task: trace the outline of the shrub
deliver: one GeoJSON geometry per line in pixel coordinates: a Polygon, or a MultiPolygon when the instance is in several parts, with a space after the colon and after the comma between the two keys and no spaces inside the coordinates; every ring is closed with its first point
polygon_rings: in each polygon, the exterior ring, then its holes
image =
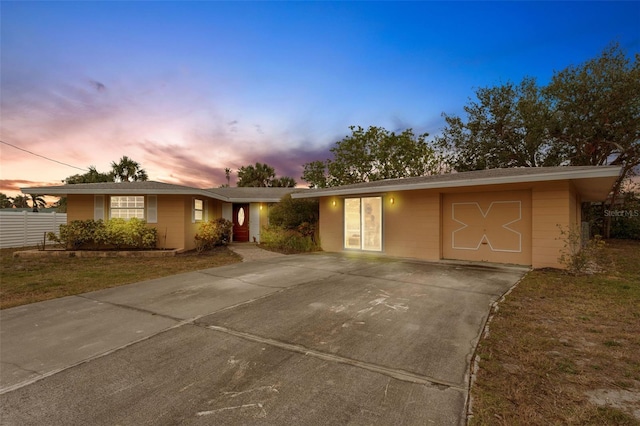
{"type": "Polygon", "coordinates": [[[223,218],[219,218],[213,220],[200,222],[195,236],[196,248],[198,252],[205,250],[211,249],[217,246],[228,244],[231,238],[233,223],[223,218]]]}
{"type": "Polygon", "coordinates": [[[313,227],[314,232],[319,216],[319,204],[318,200],[300,199],[292,199],[289,194],[281,198],[280,202],[271,207],[269,214],[269,223],[273,226],[284,229],[295,230],[305,224],[305,228],[313,227]]]}
{"type": "Polygon", "coordinates": [[[297,230],[284,229],[280,227],[273,226],[263,228],[261,234],[261,244],[271,249],[287,253],[292,253],[309,252],[319,250],[318,245],[313,237],[313,233],[310,235],[303,235],[297,230]]]}
{"type": "Polygon", "coordinates": [[[269,216],[270,228],[264,228],[261,234],[261,243],[267,247],[275,250],[290,253],[314,251],[319,249],[316,239],[316,232],[319,215],[319,204],[318,200],[300,199],[292,199],[290,195],[285,195],[280,202],[270,209],[269,216]]]}
{"type": "Polygon", "coordinates": [[[568,273],[578,275],[596,272],[606,266],[606,261],[603,255],[603,250],[606,244],[599,235],[583,243],[579,228],[563,228],[559,226],[561,239],[564,243],[564,247],[560,250],[561,255],[558,259],[559,263],[566,267],[568,273]]]}
{"type": "Polygon", "coordinates": [[[107,221],[81,220],[72,221],[68,224],[60,226],[60,235],[58,236],[53,233],[48,233],[48,239],[62,244],[65,248],[74,250],[86,248],[107,247],[140,249],[147,248],[155,248],[157,241],[157,229],[147,227],[145,220],[134,218],[127,220],[116,218],[107,221]]]}
{"type": "Polygon", "coordinates": [[[95,237],[96,233],[101,233],[105,223],[101,220],[74,220],[66,224],[60,225],[59,236],[52,232],[48,233],[47,236],[48,240],[62,244],[66,249],[73,250],[79,249],[88,245],[95,244],[95,237]]]}

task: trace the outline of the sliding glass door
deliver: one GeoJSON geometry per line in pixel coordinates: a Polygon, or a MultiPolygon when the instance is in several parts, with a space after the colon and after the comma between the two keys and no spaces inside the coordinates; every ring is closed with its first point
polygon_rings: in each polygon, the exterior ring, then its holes
{"type": "Polygon", "coordinates": [[[361,198],[349,198],[345,199],[344,221],[344,247],[347,249],[356,249],[370,251],[382,251],[382,197],[363,197],[361,198]]]}

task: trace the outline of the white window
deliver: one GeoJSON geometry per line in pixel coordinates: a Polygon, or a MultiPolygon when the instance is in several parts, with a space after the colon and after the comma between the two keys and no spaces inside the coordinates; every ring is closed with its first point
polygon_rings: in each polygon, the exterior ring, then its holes
{"type": "Polygon", "coordinates": [[[116,218],[129,219],[135,217],[135,218],[144,219],[144,196],[110,196],[110,218],[116,218]]]}
{"type": "Polygon", "coordinates": [[[201,199],[194,199],[193,210],[193,220],[196,222],[202,221],[204,218],[204,201],[201,199]]]}
{"type": "Polygon", "coordinates": [[[382,197],[364,197],[362,198],[349,198],[345,199],[344,221],[344,247],[348,249],[357,249],[369,251],[382,251],[382,197]]]}

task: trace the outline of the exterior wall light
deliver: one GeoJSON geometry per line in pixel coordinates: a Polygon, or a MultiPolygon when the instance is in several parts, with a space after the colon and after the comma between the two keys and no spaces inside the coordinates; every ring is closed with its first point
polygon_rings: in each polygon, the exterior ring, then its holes
{"type": "Polygon", "coordinates": [[[335,207],[336,206],[336,202],[334,199],[332,202],[332,206],[335,207]]]}
{"type": "Polygon", "coordinates": [[[395,201],[393,197],[390,198],[390,203],[393,205],[395,201]]]}

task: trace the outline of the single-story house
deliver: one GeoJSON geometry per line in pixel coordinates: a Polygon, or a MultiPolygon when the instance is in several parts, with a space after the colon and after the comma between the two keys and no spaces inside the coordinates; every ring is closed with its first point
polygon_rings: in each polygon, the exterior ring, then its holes
{"type": "Polygon", "coordinates": [[[621,171],[617,166],[552,167],[496,169],[410,178],[393,179],[328,188],[307,190],[292,188],[254,188],[236,187],[201,189],[150,181],[142,182],[80,184],[21,189],[26,194],[67,196],[67,220],[140,217],[159,230],[159,247],[189,250],[195,247],[194,239],[199,221],[222,217],[234,222],[233,241],[260,241],[260,231],[268,222],[268,208],[290,192],[293,198],[319,198],[320,212],[319,233],[322,249],[329,252],[359,251],[432,261],[444,259],[516,264],[535,267],[563,267],[557,262],[564,244],[560,229],[578,228],[582,220],[581,202],[605,201],[621,171]]]}
{"type": "Polygon", "coordinates": [[[564,245],[560,229],[578,228],[581,223],[581,202],[605,201],[621,171],[621,167],[609,166],[559,167],[495,169],[410,178],[393,179],[328,188],[316,189],[292,194],[292,198],[318,198],[320,207],[319,235],[323,250],[328,252],[357,251],[382,253],[386,255],[434,261],[445,259],[529,265],[535,268],[562,267],[557,260],[564,245]]]}
{"type": "Polygon", "coordinates": [[[92,219],[127,218],[135,217],[147,220],[148,224],[158,229],[158,247],[188,250],[195,248],[195,237],[198,222],[222,217],[233,222],[233,240],[241,242],[260,242],[260,230],[268,224],[268,212],[270,207],[285,195],[303,189],[289,188],[266,188],[234,187],[201,189],[152,181],[142,182],[120,182],[76,184],[56,186],[21,188],[23,193],[67,197],[67,221],[92,219]]]}

